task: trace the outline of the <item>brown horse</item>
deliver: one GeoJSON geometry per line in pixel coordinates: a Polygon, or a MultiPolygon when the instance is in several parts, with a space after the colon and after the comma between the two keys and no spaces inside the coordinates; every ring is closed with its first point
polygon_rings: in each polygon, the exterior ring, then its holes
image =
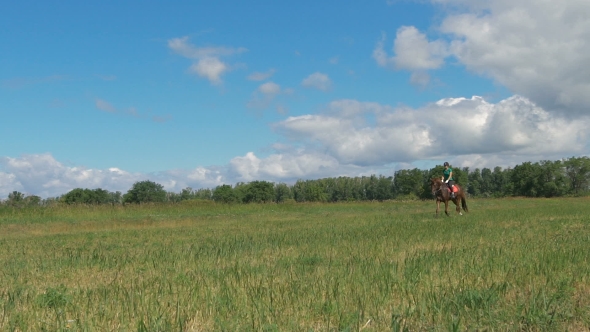
{"type": "Polygon", "coordinates": [[[437,205],[436,212],[436,216],[438,217],[439,210],[441,201],[445,203],[445,212],[447,216],[449,216],[448,209],[449,201],[453,201],[456,206],[456,212],[460,215],[462,215],[461,211],[461,207],[466,212],[468,212],[468,208],[466,202],[466,197],[465,193],[462,188],[457,184],[453,185],[459,190],[455,194],[455,198],[450,198],[450,191],[447,185],[439,178],[433,178],[430,180],[432,193],[435,196],[437,205]]]}

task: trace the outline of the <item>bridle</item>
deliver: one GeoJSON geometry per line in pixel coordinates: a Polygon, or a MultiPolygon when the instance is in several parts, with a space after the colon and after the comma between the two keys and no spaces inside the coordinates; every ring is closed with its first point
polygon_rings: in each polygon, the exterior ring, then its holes
{"type": "MultiPolygon", "coordinates": [[[[436,194],[440,192],[440,193],[442,197],[442,183],[440,184],[438,184],[438,189],[432,191],[434,196],[439,196],[436,194]]],[[[438,183],[434,183],[435,186],[438,183]]]]}

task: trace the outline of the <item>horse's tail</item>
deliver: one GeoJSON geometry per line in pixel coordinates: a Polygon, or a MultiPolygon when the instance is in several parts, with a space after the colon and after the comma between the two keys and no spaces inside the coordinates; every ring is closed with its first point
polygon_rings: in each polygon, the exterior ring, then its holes
{"type": "Polygon", "coordinates": [[[466,201],[466,196],[464,193],[461,201],[462,207],[462,209],[467,212],[468,212],[468,209],[466,201]]]}

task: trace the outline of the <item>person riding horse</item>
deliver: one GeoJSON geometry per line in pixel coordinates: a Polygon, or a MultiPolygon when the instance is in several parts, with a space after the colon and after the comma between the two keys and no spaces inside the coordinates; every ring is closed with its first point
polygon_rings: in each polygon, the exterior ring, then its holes
{"type": "Polygon", "coordinates": [[[443,180],[448,186],[451,191],[451,198],[453,199],[455,198],[455,194],[453,190],[453,187],[455,182],[453,176],[453,171],[448,162],[445,162],[443,166],[445,167],[445,169],[443,173],[443,180]]]}

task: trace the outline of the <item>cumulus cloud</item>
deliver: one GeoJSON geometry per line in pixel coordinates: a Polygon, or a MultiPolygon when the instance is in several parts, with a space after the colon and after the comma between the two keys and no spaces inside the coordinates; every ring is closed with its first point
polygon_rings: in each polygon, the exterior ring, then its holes
{"type": "Polygon", "coordinates": [[[281,90],[279,85],[273,82],[269,82],[262,84],[258,89],[258,91],[264,94],[269,95],[274,95],[279,94],[281,90]]]}
{"type": "Polygon", "coordinates": [[[50,154],[30,155],[0,158],[0,198],[14,190],[46,197],[61,195],[75,188],[98,188],[126,192],[134,182],[148,179],[162,184],[169,191],[178,192],[184,188],[213,188],[219,185],[262,180],[293,183],[296,179],[377,174],[391,175],[396,164],[406,169],[415,163],[449,161],[456,165],[475,167],[510,166],[529,160],[555,160],[588,153],[590,134],[590,117],[580,117],[574,120],[545,110],[528,99],[517,95],[495,103],[489,103],[480,97],[462,98],[445,98],[420,108],[394,107],[377,103],[348,100],[335,100],[320,113],[289,117],[272,125],[276,132],[284,137],[286,143],[274,144],[270,155],[261,157],[252,152],[233,158],[225,166],[198,167],[187,170],[167,170],[156,173],[133,173],[114,167],[107,169],[94,169],[78,166],[68,166],[58,161],[50,154]]]}
{"type": "Polygon", "coordinates": [[[446,0],[447,4],[462,4],[463,12],[450,14],[443,21],[440,27],[441,31],[452,36],[451,53],[470,70],[490,77],[516,93],[526,96],[541,106],[549,110],[564,110],[570,113],[587,113],[590,108],[590,69],[588,65],[590,58],[590,2],[582,0],[556,2],[550,1],[509,1],[505,0],[468,2],[446,0]]]}
{"type": "Polygon", "coordinates": [[[344,164],[340,162],[332,156],[324,152],[286,146],[275,153],[263,158],[256,156],[253,152],[249,152],[244,156],[236,157],[231,160],[228,169],[228,179],[246,182],[257,180],[263,180],[277,182],[293,183],[299,179],[315,179],[329,177],[348,176],[352,177],[376,174],[392,175],[393,171],[389,168],[382,168],[371,166],[362,166],[351,164],[344,164]]]}
{"type": "Polygon", "coordinates": [[[247,107],[252,108],[260,109],[264,109],[268,108],[275,98],[278,95],[282,93],[290,93],[282,89],[279,84],[272,82],[267,82],[262,84],[261,84],[253,94],[252,99],[248,102],[247,107]]]}
{"type": "Polygon", "coordinates": [[[189,68],[190,72],[207,79],[214,85],[218,85],[222,83],[222,75],[229,71],[232,67],[221,59],[221,57],[242,53],[248,50],[242,47],[238,48],[222,47],[197,47],[189,43],[189,37],[181,37],[168,40],[168,47],[177,54],[190,59],[195,63],[189,68]]]}
{"type": "Polygon", "coordinates": [[[429,85],[430,81],[430,76],[427,72],[423,71],[415,71],[417,72],[413,72],[410,78],[410,83],[415,86],[421,87],[423,88],[429,85]]]}
{"type": "Polygon", "coordinates": [[[590,65],[590,19],[590,2],[583,0],[558,1],[502,0],[430,0],[442,9],[441,24],[432,29],[442,34],[443,38],[430,40],[414,27],[403,26],[398,29],[393,49],[395,56],[389,56],[385,49],[385,36],[377,45],[373,52],[373,57],[380,66],[412,71],[437,69],[443,65],[445,58],[453,57],[470,71],[492,79],[515,93],[526,97],[547,111],[558,112],[572,116],[590,113],[590,65]]]}
{"type": "Polygon", "coordinates": [[[410,80],[411,84],[422,88],[426,87],[430,82],[430,76],[426,70],[439,69],[444,63],[444,59],[448,54],[448,46],[446,42],[440,40],[434,41],[428,41],[426,35],[420,32],[414,26],[404,26],[398,29],[393,48],[394,56],[389,56],[385,48],[386,37],[384,33],[382,38],[377,44],[373,52],[373,57],[379,66],[399,70],[408,70],[412,72],[410,80]]]}
{"type": "Polygon", "coordinates": [[[164,186],[166,190],[177,192],[186,187],[201,188],[215,187],[223,182],[224,178],[223,174],[228,173],[223,168],[213,167],[206,168],[200,167],[190,170],[171,170],[150,174],[128,172],[116,167],[105,169],[94,169],[78,166],[68,166],[57,160],[50,154],[35,154],[16,157],[0,157],[0,197],[6,197],[11,192],[16,190],[31,195],[37,195],[44,198],[62,195],[75,188],[100,188],[113,191],[127,192],[135,182],[146,180],[156,181],[164,186]]]}
{"type": "Polygon", "coordinates": [[[496,104],[488,103],[480,97],[444,99],[417,109],[407,108],[394,108],[385,105],[348,100],[334,101],[324,113],[290,117],[274,125],[277,131],[296,142],[305,142],[316,149],[323,150],[343,164],[351,164],[363,166],[420,160],[438,160],[444,157],[478,154],[485,155],[517,155],[521,158],[534,158],[538,156],[561,158],[565,156],[580,154],[587,150],[590,120],[585,118],[574,121],[548,112],[521,96],[514,96],[496,104]],[[366,119],[375,118],[374,124],[366,119]]]}
{"type": "Polygon", "coordinates": [[[197,74],[197,75],[208,79],[212,84],[217,85],[222,84],[221,75],[228,71],[228,65],[221,61],[217,58],[213,57],[207,57],[198,60],[198,62],[194,64],[190,67],[190,71],[197,74]]]}
{"type": "Polygon", "coordinates": [[[269,71],[265,72],[255,72],[249,75],[248,78],[249,80],[254,81],[262,81],[267,79],[273,76],[275,72],[275,69],[270,69],[269,71]]]}
{"type": "Polygon", "coordinates": [[[289,146],[277,147],[277,152],[266,157],[258,157],[252,152],[233,158],[228,165],[221,166],[198,167],[187,170],[178,169],[152,173],[133,173],[114,167],[101,170],[75,166],[68,166],[58,161],[50,154],[26,155],[19,157],[0,157],[0,199],[5,198],[14,190],[30,195],[37,195],[43,198],[60,196],[75,188],[99,188],[126,193],[136,181],[150,180],[162,184],[165,190],[177,193],[188,186],[194,189],[205,188],[214,188],[222,184],[234,184],[238,182],[261,180],[292,183],[301,178],[318,178],[334,176],[354,176],[374,174],[387,174],[388,170],[341,164],[332,156],[316,151],[307,151],[289,146]]]}
{"type": "Polygon", "coordinates": [[[332,86],[332,82],[329,77],[325,74],[319,72],[315,72],[307,77],[302,81],[301,85],[308,88],[314,88],[319,90],[326,91],[330,90],[332,86]]]}
{"type": "Polygon", "coordinates": [[[424,70],[440,68],[444,63],[444,57],[448,54],[446,43],[440,40],[434,41],[428,41],[426,35],[420,32],[414,26],[402,26],[397,32],[393,48],[394,56],[389,56],[385,49],[385,43],[386,37],[384,33],[382,38],[377,44],[373,52],[373,57],[380,66],[398,69],[413,70],[424,70]]]}
{"type": "Polygon", "coordinates": [[[0,196],[5,196],[10,192],[15,190],[44,197],[50,197],[60,195],[78,187],[89,188],[108,187],[112,190],[126,190],[141,177],[137,174],[129,173],[116,168],[101,170],[88,169],[83,167],[69,167],[58,161],[51,154],[39,154],[37,155],[24,155],[18,158],[6,157],[0,157],[0,196]]]}

